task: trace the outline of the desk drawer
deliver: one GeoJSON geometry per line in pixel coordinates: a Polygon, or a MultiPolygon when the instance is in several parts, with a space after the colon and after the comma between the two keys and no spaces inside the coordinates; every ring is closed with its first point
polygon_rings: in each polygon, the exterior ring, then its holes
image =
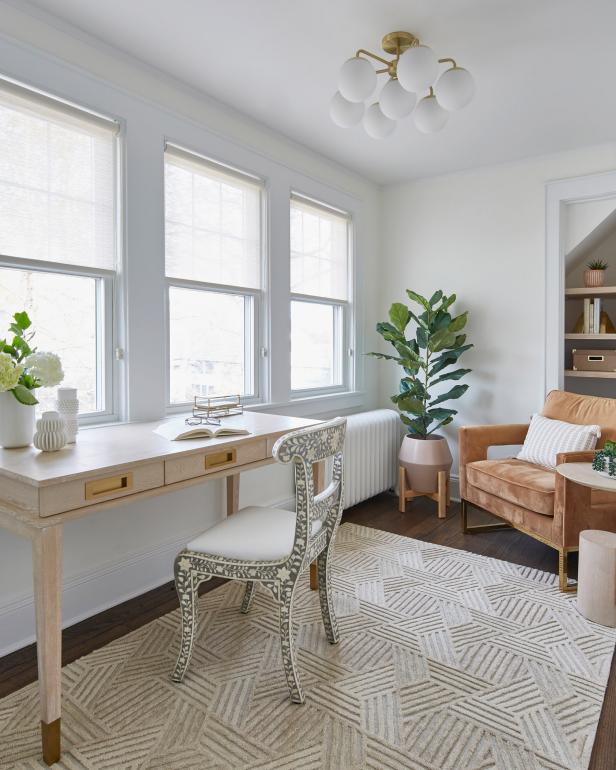
{"type": "Polygon", "coordinates": [[[188,479],[206,475],[231,468],[243,466],[264,459],[267,455],[267,443],[264,439],[236,445],[221,445],[201,452],[178,458],[173,458],[165,461],[165,484],[171,484],[188,479]]]}
{"type": "Polygon", "coordinates": [[[164,462],[161,460],[134,466],[129,470],[103,474],[91,478],[45,486],[40,489],[39,505],[40,517],[48,516],[118,498],[127,497],[133,494],[164,485],[164,462]]]}

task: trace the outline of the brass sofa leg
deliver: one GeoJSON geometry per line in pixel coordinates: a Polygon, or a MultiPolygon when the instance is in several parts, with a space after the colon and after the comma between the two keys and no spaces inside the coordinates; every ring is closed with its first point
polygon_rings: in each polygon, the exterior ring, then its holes
{"type": "Polygon", "coordinates": [[[512,528],[510,524],[506,522],[502,522],[493,524],[486,524],[470,526],[468,524],[468,501],[461,499],[461,522],[462,532],[472,534],[476,533],[493,531],[512,528]]]}
{"type": "Polygon", "coordinates": [[[571,593],[577,591],[577,583],[569,584],[568,579],[568,553],[566,549],[558,549],[559,557],[559,587],[561,592],[571,593]]]}

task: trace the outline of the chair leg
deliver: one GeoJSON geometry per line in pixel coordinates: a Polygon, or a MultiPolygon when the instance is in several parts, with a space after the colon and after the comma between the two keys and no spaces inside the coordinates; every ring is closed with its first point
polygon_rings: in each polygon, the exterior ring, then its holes
{"type": "Polygon", "coordinates": [[[292,604],[295,584],[282,584],[280,591],[280,627],[281,645],[283,664],[290,694],[291,701],[297,703],[304,703],[305,699],[299,676],[296,659],[295,640],[293,635],[292,616],[292,604]]]}
{"type": "Polygon", "coordinates": [[[559,588],[561,592],[573,593],[577,591],[577,584],[569,584],[568,579],[568,552],[564,549],[559,549],[559,588]]]}
{"type": "Polygon", "coordinates": [[[248,613],[252,604],[256,590],[256,583],[253,581],[248,581],[246,584],[246,588],[243,600],[241,607],[241,611],[244,615],[248,613]]]}
{"type": "Polygon", "coordinates": [[[197,623],[197,584],[194,578],[194,574],[188,557],[180,555],[175,561],[175,583],[180,605],[182,622],[182,635],[179,656],[171,679],[176,682],[181,682],[187,670],[191,657],[197,623]]]}
{"type": "Polygon", "coordinates": [[[469,526],[468,523],[468,503],[465,499],[461,499],[461,528],[463,533],[471,533],[488,532],[506,529],[512,529],[511,525],[507,522],[503,522],[492,524],[485,524],[469,526]]]}
{"type": "Polygon", "coordinates": [[[329,559],[330,545],[317,558],[318,569],[319,577],[318,581],[320,605],[324,627],[329,644],[337,644],[339,641],[339,633],[334,608],[329,565],[329,559]]]}

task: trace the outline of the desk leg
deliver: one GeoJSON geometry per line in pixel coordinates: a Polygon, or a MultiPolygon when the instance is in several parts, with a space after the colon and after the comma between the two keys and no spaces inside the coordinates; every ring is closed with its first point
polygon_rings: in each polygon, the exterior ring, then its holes
{"type": "Polygon", "coordinates": [[[62,526],[58,525],[40,530],[34,537],[32,543],[38,667],[39,693],[41,712],[41,728],[43,760],[48,766],[60,760],[61,751],[61,632],[62,568],[62,526]]]}
{"type": "Polygon", "coordinates": [[[240,473],[226,476],[226,501],[227,517],[238,511],[239,507],[240,473]]]}
{"type": "MultiPolygon", "coordinates": [[[[323,491],[325,479],[325,462],[321,461],[313,464],[313,483],[315,495],[323,491]]],[[[318,590],[318,575],[316,561],[310,564],[310,590],[318,590]]]]}

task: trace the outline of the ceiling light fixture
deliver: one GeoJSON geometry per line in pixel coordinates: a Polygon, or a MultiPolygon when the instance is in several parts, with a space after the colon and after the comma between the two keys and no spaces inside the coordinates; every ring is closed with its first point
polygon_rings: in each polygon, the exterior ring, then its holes
{"type": "Polygon", "coordinates": [[[386,34],[381,41],[384,52],[395,57],[389,60],[361,48],[343,64],[338,77],[338,90],[330,102],[330,115],[334,123],[346,129],[362,121],[365,130],[372,138],[384,138],[392,133],[397,121],[412,113],[416,127],[424,133],[434,133],[442,129],[447,122],[450,112],[461,109],[470,102],[474,94],[474,80],[468,70],[458,66],[453,58],[439,59],[432,49],[420,43],[419,39],[410,33],[399,31],[386,34]],[[381,90],[377,100],[372,99],[377,88],[379,74],[387,74],[389,78],[381,90]],[[439,64],[450,65],[438,78],[439,64]],[[376,70],[369,58],[385,66],[376,70]],[[429,92],[418,101],[418,94],[429,92]],[[366,108],[365,101],[371,99],[370,105],[366,108]]]}

